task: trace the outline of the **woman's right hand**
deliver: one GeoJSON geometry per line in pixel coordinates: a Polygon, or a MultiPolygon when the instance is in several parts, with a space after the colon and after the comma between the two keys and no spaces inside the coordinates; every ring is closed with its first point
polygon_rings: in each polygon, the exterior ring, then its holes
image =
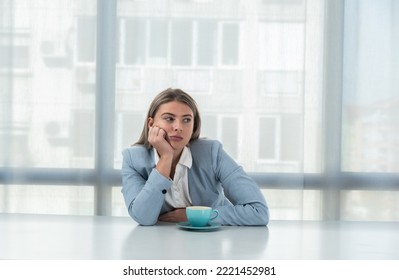
{"type": "Polygon", "coordinates": [[[153,126],[149,128],[148,138],[148,142],[158,151],[160,157],[162,157],[162,155],[172,155],[173,157],[173,148],[170,144],[167,139],[167,133],[161,128],[157,126],[153,126]]]}
{"type": "Polygon", "coordinates": [[[164,177],[170,178],[171,176],[172,164],[174,152],[173,148],[170,144],[167,139],[167,133],[162,128],[155,126],[150,126],[148,136],[148,141],[157,151],[159,155],[159,160],[157,164],[156,168],[164,177]]]}

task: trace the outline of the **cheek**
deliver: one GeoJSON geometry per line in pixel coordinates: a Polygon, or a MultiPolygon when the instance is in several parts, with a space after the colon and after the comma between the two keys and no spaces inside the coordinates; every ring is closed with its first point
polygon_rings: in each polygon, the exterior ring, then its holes
{"type": "Polygon", "coordinates": [[[167,122],[161,119],[158,119],[154,120],[154,121],[153,125],[163,129],[163,130],[168,131],[170,130],[171,125],[167,122]]]}
{"type": "Polygon", "coordinates": [[[186,131],[188,135],[192,135],[194,131],[194,129],[192,125],[188,128],[187,129],[186,131]]]}

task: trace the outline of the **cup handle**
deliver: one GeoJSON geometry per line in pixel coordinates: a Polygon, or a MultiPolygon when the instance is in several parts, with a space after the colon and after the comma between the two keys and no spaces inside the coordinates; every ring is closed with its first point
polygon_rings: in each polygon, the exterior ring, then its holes
{"type": "Polygon", "coordinates": [[[209,219],[211,220],[209,221],[213,220],[218,217],[219,213],[219,211],[215,209],[212,210],[213,214],[217,214],[215,215],[209,219]]]}

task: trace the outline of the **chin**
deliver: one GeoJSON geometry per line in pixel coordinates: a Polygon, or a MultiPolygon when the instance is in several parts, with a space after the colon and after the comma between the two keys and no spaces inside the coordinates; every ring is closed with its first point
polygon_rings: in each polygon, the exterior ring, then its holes
{"type": "Polygon", "coordinates": [[[181,150],[185,147],[186,147],[188,143],[176,143],[172,144],[172,147],[176,150],[181,150]]]}

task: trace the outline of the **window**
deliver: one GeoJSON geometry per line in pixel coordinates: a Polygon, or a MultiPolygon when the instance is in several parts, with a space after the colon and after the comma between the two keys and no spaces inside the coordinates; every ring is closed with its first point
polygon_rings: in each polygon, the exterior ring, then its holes
{"type": "Polygon", "coordinates": [[[77,58],[78,62],[86,63],[89,62],[94,63],[96,54],[95,50],[96,42],[95,43],[96,37],[96,18],[92,17],[79,17],[77,21],[77,52],[78,50],[77,58]]]}
{"type": "Polygon", "coordinates": [[[302,93],[303,81],[303,77],[301,72],[297,71],[261,71],[259,74],[259,90],[262,95],[298,95],[302,93]]]}
{"type": "Polygon", "coordinates": [[[156,5],[151,1],[80,1],[54,0],[49,7],[38,1],[17,0],[0,2],[0,211],[95,215],[126,214],[120,194],[121,150],[137,140],[141,132],[147,108],[154,95],[168,87],[182,87],[197,100],[203,119],[202,136],[221,140],[226,150],[257,180],[266,195],[274,217],[285,219],[322,219],[397,220],[397,194],[399,182],[398,91],[398,5],[391,1],[322,1],[316,0],[208,1],[173,1],[168,5],[156,5]],[[385,209],[375,208],[374,201],[385,205],[385,209]]]}
{"type": "Polygon", "coordinates": [[[124,39],[124,48],[122,49],[124,58],[123,62],[128,65],[140,64],[144,64],[146,60],[145,61],[146,55],[147,42],[146,33],[147,29],[146,25],[146,21],[138,19],[139,20],[126,20],[125,25],[124,36],[120,35],[120,40],[124,39]]]}
{"type": "Polygon", "coordinates": [[[267,118],[260,118],[259,129],[260,138],[259,141],[259,156],[261,159],[272,160],[277,160],[278,156],[278,151],[279,149],[277,145],[279,142],[279,134],[277,130],[278,129],[277,118],[267,118]]]}
{"type": "Polygon", "coordinates": [[[118,114],[118,118],[116,118],[116,128],[115,140],[116,138],[115,153],[118,157],[117,162],[118,166],[117,169],[121,165],[120,156],[123,149],[132,145],[139,139],[144,123],[145,118],[144,114],[131,112],[122,112],[118,114]]]}
{"type": "Polygon", "coordinates": [[[0,197],[7,197],[8,199],[0,204],[0,212],[11,213],[49,213],[61,215],[94,215],[94,202],[92,198],[94,195],[94,189],[92,186],[72,185],[16,185],[10,186],[0,185],[0,197]]]}
{"type": "Polygon", "coordinates": [[[233,158],[238,158],[238,150],[239,128],[239,123],[237,118],[235,117],[223,117],[222,120],[221,130],[222,136],[222,143],[224,143],[225,148],[233,158]]]}
{"type": "Polygon", "coordinates": [[[237,65],[239,61],[238,62],[239,44],[239,29],[237,24],[233,23],[226,23],[222,25],[222,64],[225,65],[237,65]]]}
{"type": "Polygon", "coordinates": [[[259,43],[260,47],[259,60],[259,68],[270,71],[303,71],[304,66],[305,40],[305,22],[272,22],[262,22],[259,26],[261,32],[259,32],[259,43]]]}
{"type": "Polygon", "coordinates": [[[153,20],[149,22],[150,26],[150,35],[149,54],[150,64],[167,64],[168,53],[169,49],[168,31],[169,27],[169,22],[165,20],[153,20]]]}
{"type": "Polygon", "coordinates": [[[73,117],[71,130],[71,134],[70,136],[73,144],[73,154],[75,158],[85,158],[92,159],[94,155],[94,119],[93,112],[91,111],[78,110],[74,112],[73,117]]]}
{"type": "Polygon", "coordinates": [[[287,114],[278,116],[262,117],[259,120],[259,136],[258,153],[259,159],[268,162],[274,162],[288,166],[291,166],[289,170],[291,172],[300,172],[303,159],[303,129],[302,120],[300,115],[291,115],[287,114]]]}
{"type": "Polygon", "coordinates": [[[214,115],[204,114],[202,117],[202,122],[201,137],[220,140],[223,144],[225,149],[229,154],[231,156],[238,161],[240,156],[239,154],[240,124],[239,117],[235,116],[218,115],[214,115]]]}
{"type": "Polygon", "coordinates": [[[172,54],[171,57],[171,61],[172,65],[192,65],[192,59],[193,29],[193,23],[188,21],[172,21],[171,40],[171,50],[172,54]]]}
{"type": "Polygon", "coordinates": [[[239,64],[239,24],[235,22],[226,22],[209,19],[203,19],[199,20],[187,19],[176,20],[144,18],[140,19],[120,18],[118,26],[118,36],[119,40],[118,57],[118,65],[133,65],[184,66],[192,67],[195,66],[203,67],[218,66],[235,66],[239,64]]]}
{"type": "Polygon", "coordinates": [[[15,70],[29,70],[31,62],[31,58],[29,42],[29,34],[25,32],[19,32],[15,35],[0,31],[0,71],[3,69],[7,69],[11,68],[15,70]]]}
{"type": "Polygon", "coordinates": [[[212,77],[212,72],[209,70],[203,70],[179,69],[174,71],[175,75],[174,87],[183,88],[188,92],[195,93],[211,93],[212,77]]]}
{"type": "Polygon", "coordinates": [[[210,21],[202,20],[198,22],[198,39],[197,44],[198,48],[197,52],[198,64],[200,66],[211,66],[216,64],[217,46],[217,23],[214,21],[210,21]]]}

